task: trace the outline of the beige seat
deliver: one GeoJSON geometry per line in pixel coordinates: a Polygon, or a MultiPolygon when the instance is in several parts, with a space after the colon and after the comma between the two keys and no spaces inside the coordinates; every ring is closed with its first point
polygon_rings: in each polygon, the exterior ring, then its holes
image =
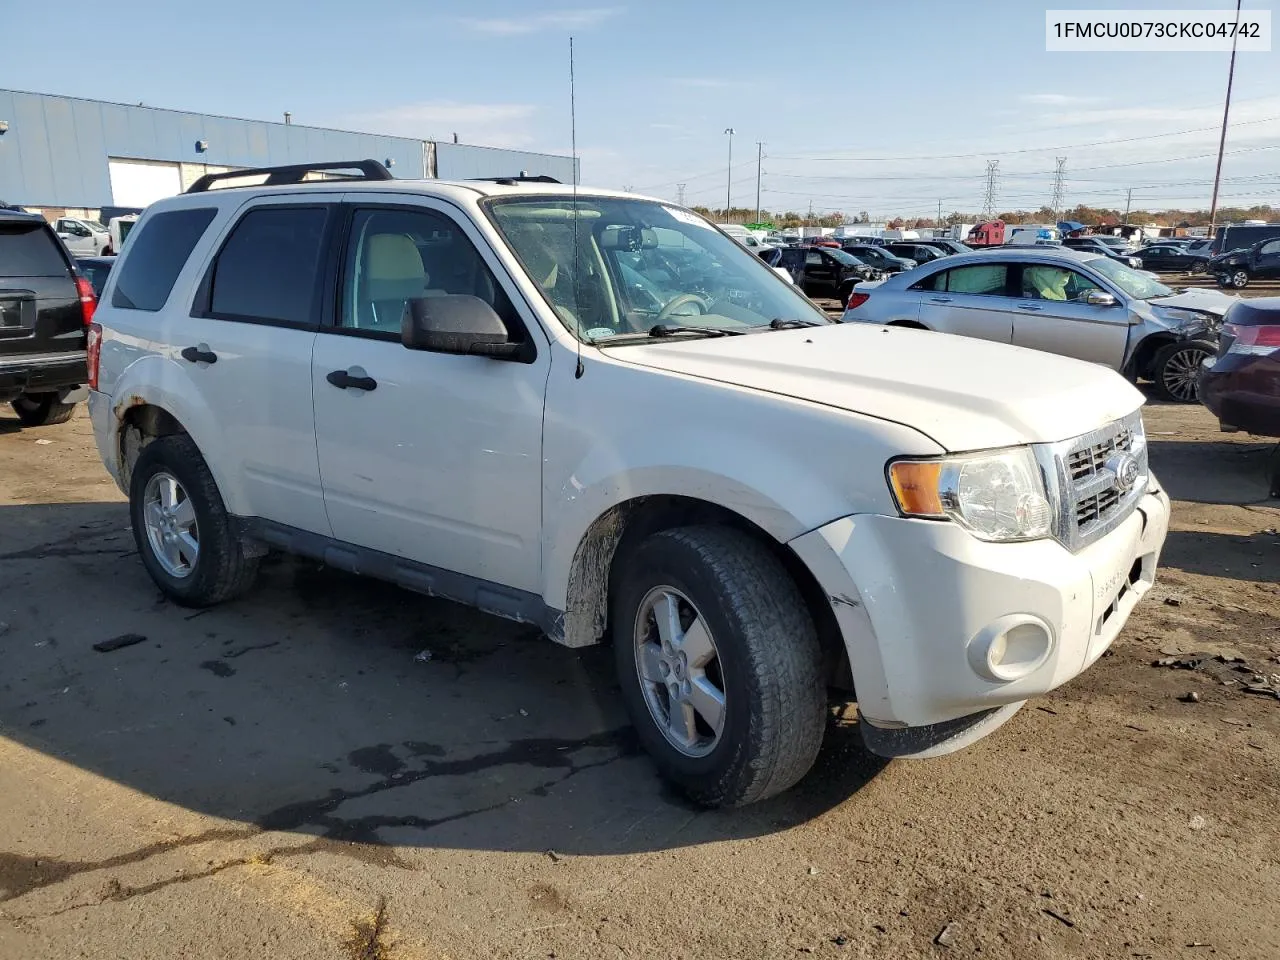
{"type": "Polygon", "coordinates": [[[412,238],[404,234],[373,234],[365,238],[361,283],[357,292],[358,328],[399,331],[406,301],[424,296],[429,280],[417,247],[412,238]]]}

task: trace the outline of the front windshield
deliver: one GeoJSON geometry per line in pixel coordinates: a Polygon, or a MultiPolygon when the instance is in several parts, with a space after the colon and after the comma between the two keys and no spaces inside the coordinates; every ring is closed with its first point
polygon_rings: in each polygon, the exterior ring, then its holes
{"type": "Polygon", "coordinates": [[[1170,288],[1125,265],[1118,261],[1102,256],[1087,261],[1090,266],[1132,297],[1145,300],[1172,295],[1174,291],[1170,288]]]}
{"type": "Polygon", "coordinates": [[[656,326],[742,331],[769,327],[773,321],[797,320],[815,324],[831,323],[824,313],[753,254],[690,211],[654,202],[620,198],[548,196],[489,200],[487,208],[497,228],[564,325],[583,340],[600,341],[649,333],[656,326]]]}
{"type": "Polygon", "coordinates": [[[827,248],[827,252],[840,263],[847,266],[857,266],[862,264],[858,258],[843,250],[835,248],[827,248]]]}

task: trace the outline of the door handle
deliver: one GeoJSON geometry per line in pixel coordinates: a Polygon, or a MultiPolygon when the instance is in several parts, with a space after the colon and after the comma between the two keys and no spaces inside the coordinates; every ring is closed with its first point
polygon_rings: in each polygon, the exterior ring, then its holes
{"type": "Polygon", "coordinates": [[[1017,309],[1030,312],[1043,312],[1043,307],[1035,304],[1018,304],[1017,309]]]}
{"type": "Polygon", "coordinates": [[[209,349],[207,344],[202,343],[197,346],[184,348],[179,355],[185,360],[192,363],[201,363],[212,364],[217,361],[217,355],[209,349]]]}
{"type": "Polygon", "coordinates": [[[932,297],[929,302],[933,303],[944,304],[953,302],[953,298],[945,297],[932,297]]]}
{"type": "Polygon", "coordinates": [[[367,391],[374,391],[377,386],[377,381],[367,375],[359,367],[353,367],[348,370],[336,370],[327,374],[326,379],[332,385],[341,389],[355,389],[367,391]]]}

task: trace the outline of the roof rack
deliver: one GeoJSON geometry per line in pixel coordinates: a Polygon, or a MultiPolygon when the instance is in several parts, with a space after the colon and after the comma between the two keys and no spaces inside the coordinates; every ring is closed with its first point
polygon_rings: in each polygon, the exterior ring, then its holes
{"type": "Polygon", "coordinates": [[[263,186],[272,186],[302,183],[308,174],[327,171],[359,171],[359,175],[345,176],[341,179],[376,181],[392,180],[393,176],[386,166],[373,159],[363,160],[314,163],[232,170],[224,172],[204,174],[187,189],[186,193],[206,192],[218,181],[252,176],[267,175],[263,186]]]}
{"type": "Polygon", "coordinates": [[[519,183],[538,183],[559,184],[563,182],[548,175],[541,175],[531,176],[522,174],[518,176],[472,178],[474,182],[494,182],[503,185],[515,185],[519,183]]]}

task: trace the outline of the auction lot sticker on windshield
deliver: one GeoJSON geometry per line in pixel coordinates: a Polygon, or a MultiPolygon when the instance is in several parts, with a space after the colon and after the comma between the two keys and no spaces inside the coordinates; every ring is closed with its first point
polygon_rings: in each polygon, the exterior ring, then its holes
{"type": "Polygon", "coordinates": [[[1046,10],[1046,51],[1126,52],[1141,51],[1176,52],[1230,51],[1234,48],[1241,52],[1271,52],[1271,10],[1243,9],[1238,13],[1233,9],[1201,10],[1090,10],[1046,10]]]}
{"type": "Polygon", "coordinates": [[[699,226],[708,229],[712,229],[710,224],[701,218],[694,214],[684,210],[663,206],[663,209],[673,217],[679,221],[687,224],[699,226]]]}

